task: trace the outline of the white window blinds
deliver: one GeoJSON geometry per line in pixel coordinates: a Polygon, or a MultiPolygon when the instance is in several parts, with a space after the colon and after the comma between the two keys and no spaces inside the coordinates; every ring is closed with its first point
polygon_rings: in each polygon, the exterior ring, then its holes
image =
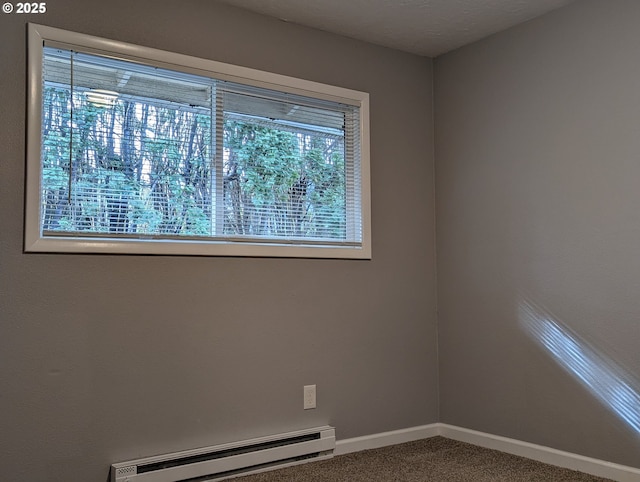
{"type": "Polygon", "coordinates": [[[83,53],[49,47],[44,49],[42,159],[42,227],[47,236],[78,234],[90,236],[139,237],[196,237],[267,242],[355,244],[361,242],[357,201],[358,143],[357,107],[83,53]]]}

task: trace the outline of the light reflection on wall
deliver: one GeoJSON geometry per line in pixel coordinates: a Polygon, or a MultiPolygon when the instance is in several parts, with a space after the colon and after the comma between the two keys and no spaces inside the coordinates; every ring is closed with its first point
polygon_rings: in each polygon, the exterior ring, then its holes
{"type": "Polygon", "coordinates": [[[638,384],[617,363],[601,354],[578,338],[543,309],[537,306],[532,302],[525,299],[520,301],[519,308],[519,317],[520,321],[531,335],[545,348],[562,367],[578,379],[593,395],[638,433],[640,433],[640,396],[637,389],[638,384]]]}

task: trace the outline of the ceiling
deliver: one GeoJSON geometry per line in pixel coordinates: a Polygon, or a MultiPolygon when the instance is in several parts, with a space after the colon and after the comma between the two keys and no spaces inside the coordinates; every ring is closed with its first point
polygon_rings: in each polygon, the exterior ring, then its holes
{"type": "Polygon", "coordinates": [[[216,0],[223,3],[281,19],[286,21],[425,56],[433,57],[470,43],[568,4],[576,0],[216,0]]]}

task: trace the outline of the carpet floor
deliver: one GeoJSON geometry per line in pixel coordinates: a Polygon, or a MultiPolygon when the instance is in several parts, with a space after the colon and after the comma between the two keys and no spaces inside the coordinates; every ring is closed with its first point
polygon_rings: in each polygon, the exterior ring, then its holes
{"type": "Polygon", "coordinates": [[[568,482],[600,482],[609,480],[512,455],[445,438],[439,436],[413,442],[337,456],[331,459],[309,463],[263,473],[235,478],[232,482],[302,482],[319,481],[342,482],[501,482],[549,481],[568,482]]]}

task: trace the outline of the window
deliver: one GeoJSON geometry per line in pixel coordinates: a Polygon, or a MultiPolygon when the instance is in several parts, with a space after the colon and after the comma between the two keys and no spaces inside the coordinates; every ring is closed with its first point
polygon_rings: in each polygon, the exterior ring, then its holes
{"type": "Polygon", "coordinates": [[[31,24],[29,28],[29,79],[25,251],[51,252],[122,253],[204,255],[370,258],[368,130],[368,94],[341,88],[31,24]]]}

